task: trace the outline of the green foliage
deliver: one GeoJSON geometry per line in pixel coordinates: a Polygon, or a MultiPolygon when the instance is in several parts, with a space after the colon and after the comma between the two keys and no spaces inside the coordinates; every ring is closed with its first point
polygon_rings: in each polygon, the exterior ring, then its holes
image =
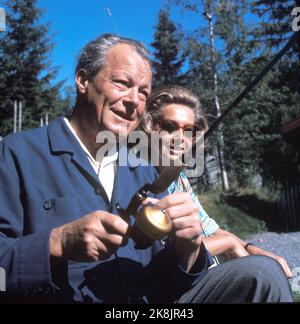
{"type": "Polygon", "coordinates": [[[256,35],[257,41],[262,42],[268,42],[268,46],[278,46],[282,45],[292,33],[291,26],[291,13],[294,7],[299,6],[299,0],[256,0],[251,2],[251,6],[252,12],[256,14],[261,18],[268,18],[263,20],[260,24],[260,26],[254,29],[254,34],[256,35]]]}
{"type": "Polygon", "coordinates": [[[293,292],[293,298],[294,302],[300,303],[300,293],[298,292],[293,292]]]}
{"type": "Polygon", "coordinates": [[[181,73],[181,69],[184,63],[185,59],[184,55],[182,55],[181,47],[180,43],[181,39],[180,33],[175,24],[170,20],[169,13],[167,10],[160,10],[159,16],[158,23],[156,27],[156,31],[154,37],[154,42],[151,44],[154,49],[154,59],[152,63],[154,71],[153,77],[154,81],[154,87],[171,84],[181,84],[184,77],[181,73]]]}
{"type": "MultiPolygon", "coordinates": [[[[237,147],[240,152],[249,151],[244,156],[252,165],[251,170],[262,175],[264,185],[275,186],[297,173],[297,165],[299,161],[299,153],[283,140],[281,133],[283,123],[294,118],[300,114],[300,106],[299,95],[300,83],[299,79],[300,67],[298,59],[297,43],[291,52],[279,62],[252,93],[244,101],[240,111],[235,111],[235,119],[237,124],[245,125],[244,132],[240,126],[240,134],[237,147]],[[241,109],[245,110],[242,116],[241,109]]],[[[253,57],[241,66],[246,80],[252,80],[274,55],[273,49],[277,51],[279,47],[283,47],[291,33],[290,22],[290,16],[292,9],[295,5],[295,1],[283,1],[279,0],[273,1],[264,0],[251,2],[251,10],[264,19],[251,33],[249,44],[256,46],[255,51],[261,53],[258,58],[253,57]]],[[[249,164],[242,158],[244,164],[249,171],[249,164]]],[[[233,150],[227,150],[228,155],[233,150]]],[[[236,157],[233,153],[232,158],[236,157]]]]}
{"type": "MultiPolygon", "coordinates": [[[[293,8],[300,6],[300,0],[257,0],[251,2],[251,8],[252,12],[257,14],[261,20],[261,21],[252,33],[254,37],[252,43],[255,47],[265,49],[266,45],[270,49],[276,50],[279,48],[284,46],[293,33],[291,26],[292,15],[291,15],[293,8]]],[[[299,75],[300,73],[300,33],[298,33],[298,40],[287,54],[280,65],[281,67],[281,74],[278,75],[278,82],[273,85],[275,88],[284,85],[288,86],[292,94],[296,95],[299,103],[300,87],[299,75]]]]}
{"type": "Polygon", "coordinates": [[[47,34],[48,30],[48,26],[40,24],[38,22],[43,12],[36,6],[36,0],[15,0],[6,2],[5,7],[7,11],[7,32],[1,34],[0,43],[0,95],[1,99],[0,106],[0,134],[5,135],[12,131],[13,105],[15,100],[22,101],[24,109],[23,122],[23,129],[33,128],[39,126],[40,120],[48,111],[50,119],[60,113],[65,109],[64,102],[60,97],[59,92],[62,82],[53,86],[51,83],[56,74],[56,70],[51,67],[51,63],[48,56],[53,45],[47,34]]]}
{"type": "MultiPolygon", "coordinates": [[[[224,121],[223,128],[225,143],[225,160],[230,182],[235,187],[246,186],[253,187],[257,185],[253,179],[261,176],[263,185],[273,188],[278,188],[283,181],[297,173],[297,164],[299,164],[299,153],[291,146],[284,141],[281,132],[282,124],[300,115],[300,67],[299,42],[269,73],[260,83],[242,102],[239,106],[234,108],[224,121]]],[[[216,47],[216,68],[218,76],[218,94],[222,110],[226,108],[258,74],[262,69],[272,58],[277,50],[284,46],[291,34],[291,11],[300,0],[272,0],[242,1],[204,0],[200,2],[193,0],[174,0],[170,2],[181,6],[183,12],[188,11],[199,16],[208,10],[212,13],[212,17],[216,47]],[[249,14],[257,15],[257,21],[254,25],[250,25],[247,20],[249,14]]],[[[185,39],[189,64],[186,85],[200,97],[210,125],[214,122],[215,111],[211,64],[209,58],[208,27],[203,27],[199,22],[199,27],[194,33],[186,35],[185,39]]],[[[209,138],[207,150],[210,154],[214,154],[216,147],[216,138],[215,134],[209,138]]]]}
{"type": "MultiPolygon", "coordinates": [[[[299,157],[296,151],[282,139],[281,130],[283,124],[286,120],[291,119],[300,113],[299,108],[291,103],[291,91],[285,86],[275,89],[273,87],[273,83],[279,73],[277,68],[275,71],[270,73],[242,104],[239,108],[232,112],[231,119],[225,120],[226,147],[227,159],[232,162],[231,166],[236,174],[245,182],[246,171],[249,179],[256,174],[261,174],[265,184],[273,185],[279,182],[283,182],[287,175],[287,169],[291,173],[296,166],[299,157]],[[235,134],[239,134],[238,138],[235,134]]],[[[249,64],[255,69],[255,63],[249,64]]],[[[245,185],[248,183],[242,183],[239,181],[240,185],[245,185]]]]}
{"type": "Polygon", "coordinates": [[[226,200],[226,196],[224,196],[222,191],[218,190],[214,190],[207,193],[207,194],[199,196],[200,201],[210,217],[212,217],[219,225],[223,229],[233,233],[241,238],[245,239],[251,235],[264,231],[266,228],[265,223],[261,220],[256,219],[247,213],[243,210],[237,207],[230,205],[226,200]]]}

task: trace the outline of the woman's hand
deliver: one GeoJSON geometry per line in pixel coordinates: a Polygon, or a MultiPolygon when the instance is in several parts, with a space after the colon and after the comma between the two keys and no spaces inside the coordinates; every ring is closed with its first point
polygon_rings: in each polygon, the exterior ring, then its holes
{"type": "Polygon", "coordinates": [[[287,277],[287,278],[291,278],[293,276],[291,270],[288,265],[287,261],[285,259],[270,252],[268,252],[262,249],[252,245],[249,245],[247,248],[248,253],[251,255],[264,255],[272,258],[276,260],[282,267],[287,277]]]}

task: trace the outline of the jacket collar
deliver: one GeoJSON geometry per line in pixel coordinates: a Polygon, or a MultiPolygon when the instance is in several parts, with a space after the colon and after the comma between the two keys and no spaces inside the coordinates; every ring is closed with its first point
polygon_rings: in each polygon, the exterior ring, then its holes
{"type": "MultiPolygon", "coordinates": [[[[78,157],[82,155],[85,155],[78,141],[64,121],[63,117],[59,117],[51,122],[48,127],[48,135],[52,154],[53,153],[67,153],[72,154],[74,158],[78,157]]],[[[119,151],[119,159],[123,158],[122,159],[123,163],[126,158],[128,163],[124,163],[130,168],[128,169],[133,169],[137,168],[140,164],[137,164],[135,160],[131,157],[130,159],[130,154],[124,146],[119,151]]]]}
{"type": "Polygon", "coordinates": [[[54,153],[74,153],[80,149],[82,149],[81,148],[78,142],[67,126],[63,118],[64,117],[60,117],[50,122],[50,123],[48,127],[48,135],[50,144],[51,152],[54,153]]]}
{"type": "Polygon", "coordinates": [[[78,141],[72,133],[64,121],[63,117],[60,117],[51,122],[48,127],[48,135],[50,144],[50,148],[52,153],[57,155],[66,153],[71,155],[71,159],[80,171],[81,173],[85,174],[85,177],[97,187],[99,180],[94,170],[85,153],[81,147],[78,141]]]}

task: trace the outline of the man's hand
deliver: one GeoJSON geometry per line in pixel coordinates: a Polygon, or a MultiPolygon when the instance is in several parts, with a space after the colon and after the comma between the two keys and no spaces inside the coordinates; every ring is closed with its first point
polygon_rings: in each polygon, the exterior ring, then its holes
{"type": "Polygon", "coordinates": [[[287,277],[287,278],[291,278],[293,276],[288,264],[285,259],[276,255],[272,253],[259,248],[255,246],[249,245],[247,248],[247,252],[251,255],[263,255],[268,256],[276,260],[282,267],[287,277]]]}
{"type": "Polygon", "coordinates": [[[50,236],[50,256],[56,259],[63,259],[81,262],[91,262],[108,259],[115,253],[118,248],[127,244],[128,238],[128,225],[124,220],[117,216],[101,211],[96,211],[76,221],[53,230],[50,236]]]}
{"type": "Polygon", "coordinates": [[[172,220],[173,228],[172,236],[174,240],[174,248],[180,264],[188,273],[190,271],[198,257],[202,239],[201,235],[202,231],[201,221],[199,215],[198,207],[193,201],[190,195],[187,193],[178,192],[167,196],[155,203],[164,210],[165,210],[167,214],[172,220]]]}

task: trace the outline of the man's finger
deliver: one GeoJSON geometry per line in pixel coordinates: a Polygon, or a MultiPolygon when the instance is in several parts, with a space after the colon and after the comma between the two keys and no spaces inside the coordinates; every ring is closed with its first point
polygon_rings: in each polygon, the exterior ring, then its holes
{"type": "Polygon", "coordinates": [[[114,234],[106,234],[102,239],[104,242],[113,247],[117,247],[126,246],[128,242],[128,238],[127,236],[123,236],[114,234]]]}
{"type": "Polygon", "coordinates": [[[114,234],[118,235],[125,236],[127,235],[129,230],[129,226],[127,222],[120,217],[118,216],[107,213],[103,213],[99,218],[99,220],[106,231],[106,232],[110,234],[114,234]]]}

